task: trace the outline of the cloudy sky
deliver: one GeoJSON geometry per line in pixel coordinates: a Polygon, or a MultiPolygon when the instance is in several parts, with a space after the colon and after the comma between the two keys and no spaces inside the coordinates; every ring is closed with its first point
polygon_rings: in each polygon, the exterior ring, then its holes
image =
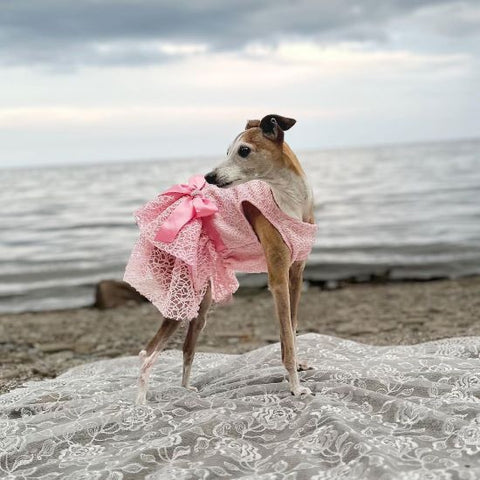
{"type": "Polygon", "coordinates": [[[480,133],[480,1],[379,0],[349,1],[242,0],[237,2],[220,0],[3,0],[0,4],[0,165],[60,164],[222,154],[245,120],[276,112],[299,120],[287,137],[296,150],[475,137],[480,133]]]}

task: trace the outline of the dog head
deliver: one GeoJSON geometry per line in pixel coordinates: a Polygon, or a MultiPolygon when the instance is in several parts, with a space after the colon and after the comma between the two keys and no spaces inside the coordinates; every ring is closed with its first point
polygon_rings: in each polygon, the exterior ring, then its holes
{"type": "Polygon", "coordinates": [[[284,166],[289,167],[289,157],[295,157],[290,167],[299,168],[298,161],[284,141],[284,131],[288,130],[295,124],[296,120],[278,115],[272,114],[266,116],[261,120],[252,120],[248,121],[244,131],[236,137],[227,152],[227,160],[205,176],[207,182],[221,187],[225,187],[242,183],[256,179],[267,179],[275,169],[284,166]]]}

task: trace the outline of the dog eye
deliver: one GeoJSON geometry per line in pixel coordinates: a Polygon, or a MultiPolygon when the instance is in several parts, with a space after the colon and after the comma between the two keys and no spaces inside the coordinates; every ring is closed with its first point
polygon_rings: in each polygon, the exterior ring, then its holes
{"type": "Polygon", "coordinates": [[[249,154],[251,151],[251,149],[249,147],[245,146],[240,146],[238,152],[238,153],[242,158],[246,158],[249,154]]]}

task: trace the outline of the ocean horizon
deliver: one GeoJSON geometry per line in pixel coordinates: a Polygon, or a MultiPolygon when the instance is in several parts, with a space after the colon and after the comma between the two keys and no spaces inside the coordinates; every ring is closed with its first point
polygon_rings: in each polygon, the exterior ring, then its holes
{"type": "MultiPolygon", "coordinates": [[[[314,192],[316,221],[318,226],[317,238],[304,277],[311,282],[339,281],[347,279],[367,280],[373,276],[394,280],[424,280],[480,274],[480,139],[336,149],[304,152],[299,155],[314,192]]],[[[221,157],[78,165],[26,167],[2,169],[3,187],[0,194],[6,207],[0,214],[2,228],[0,232],[0,312],[14,312],[57,309],[92,305],[95,285],[105,278],[120,279],[138,233],[133,217],[135,210],[173,184],[183,182],[194,173],[206,173],[222,159],[221,157]]],[[[254,285],[264,282],[264,277],[246,276],[240,283],[254,285]]]]}

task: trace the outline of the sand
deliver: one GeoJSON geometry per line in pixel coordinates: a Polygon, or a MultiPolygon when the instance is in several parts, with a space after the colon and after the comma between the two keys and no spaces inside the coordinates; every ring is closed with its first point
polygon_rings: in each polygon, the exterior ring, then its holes
{"type": "MultiPolygon", "coordinates": [[[[347,285],[335,290],[325,290],[315,287],[308,288],[302,295],[298,333],[316,332],[376,345],[410,344],[456,336],[480,335],[480,276],[465,279],[428,282],[347,285]]],[[[59,311],[0,315],[0,392],[6,392],[28,380],[54,377],[73,366],[100,359],[128,355],[136,355],[155,332],[161,321],[160,315],[149,303],[101,311],[93,308],[85,308],[59,311]]],[[[197,351],[214,352],[241,353],[279,340],[278,330],[271,297],[267,290],[239,291],[232,304],[216,307],[210,312],[207,326],[200,338],[197,351]]],[[[185,331],[181,327],[166,348],[181,348],[185,331]]]]}

